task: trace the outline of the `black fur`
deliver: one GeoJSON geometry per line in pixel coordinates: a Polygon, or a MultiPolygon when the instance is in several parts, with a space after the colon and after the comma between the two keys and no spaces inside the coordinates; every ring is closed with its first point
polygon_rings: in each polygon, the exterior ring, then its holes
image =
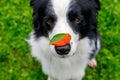
{"type": "Polygon", "coordinates": [[[45,15],[45,11],[49,0],[31,0],[31,3],[30,4],[33,8],[33,14],[34,18],[33,21],[35,33],[36,37],[39,37],[45,35],[43,36],[47,36],[47,30],[43,23],[45,15]]]}
{"type": "MultiPolygon", "coordinates": [[[[77,41],[81,41],[85,39],[86,38],[88,38],[89,39],[84,41],[89,42],[90,47],[87,48],[89,48],[88,53],[89,59],[93,59],[97,54],[100,49],[100,36],[97,27],[97,18],[98,12],[100,9],[100,4],[99,0],[71,0],[71,2],[69,6],[68,12],[66,14],[67,22],[66,22],[70,27],[72,31],[73,29],[74,34],[79,35],[79,40],[77,41]],[[78,19],[77,23],[76,20],[76,19],[78,19]]],[[[33,15],[34,35],[36,39],[40,38],[42,36],[47,37],[48,41],[49,41],[48,37],[52,37],[47,33],[52,32],[53,28],[54,30],[59,30],[57,26],[55,29],[54,28],[54,27],[57,21],[59,22],[59,21],[56,14],[55,14],[53,6],[51,0],[31,0],[31,2],[30,4],[33,9],[33,15]]],[[[74,49],[74,45],[71,49],[74,49]]],[[[85,47],[84,44],[83,44],[84,48],[85,47]]],[[[83,47],[82,49],[84,50],[83,47]]],[[[77,37],[76,39],[78,39],[77,37]]],[[[72,35],[72,32],[71,33],[72,35]]]]}
{"type": "MultiPolygon", "coordinates": [[[[96,34],[97,32],[97,22],[96,18],[97,14],[97,11],[100,10],[100,4],[98,0],[73,0],[73,2],[71,2],[70,11],[68,13],[68,22],[69,22],[71,26],[74,30],[75,31],[81,35],[81,38],[84,38],[85,36],[89,36],[90,33],[94,33],[96,34]],[[79,17],[81,20],[81,22],[77,24],[73,24],[71,19],[77,18],[75,17],[79,17]]],[[[51,5],[50,0],[31,0],[31,5],[33,8],[33,13],[34,19],[33,21],[35,33],[36,37],[43,36],[48,36],[48,31],[53,30],[51,29],[55,26],[53,24],[50,28],[47,24],[46,26],[45,22],[47,20],[43,20],[47,18],[46,17],[54,19],[53,20],[54,23],[57,19],[57,17],[56,17],[54,12],[52,8],[52,3],[51,5]]],[[[92,36],[91,34],[90,37],[92,36]]],[[[95,36],[96,36],[96,35],[92,35],[95,36]]]]}
{"type": "MultiPolygon", "coordinates": [[[[80,39],[81,39],[87,36],[89,39],[94,40],[94,43],[96,47],[96,48],[92,50],[94,51],[89,54],[91,54],[90,59],[94,57],[96,55],[95,53],[97,49],[97,38],[100,38],[99,34],[97,30],[97,21],[96,17],[97,17],[98,10],[100,10],[100,4],[99,0],[73,0],[71,3],[70,8],[67,14],[68,20],[68,22],[71,27],[76,34],[78,33],[80,35],[80,39]],[[74,21],[75,18],[80,18],[81,21],[79,23],[75,24],[74,21]]],[[[45,36],[48,37],[48,33],[50,30],[51,32],[54,27],[55,23],[57,20],[57,16],[56,16],[52,7],[52,5],[50,1],[51,0],[31,0],[31,3],[30,4],[33,8],[33,15],[34,17],[33,21],[34,27],[35,32],[34,33],[37,39],[38,38],[41,36],[45,36]],[[52,20],[52,25],[47,25],[46,21],[50,19],[52,20]]]]}

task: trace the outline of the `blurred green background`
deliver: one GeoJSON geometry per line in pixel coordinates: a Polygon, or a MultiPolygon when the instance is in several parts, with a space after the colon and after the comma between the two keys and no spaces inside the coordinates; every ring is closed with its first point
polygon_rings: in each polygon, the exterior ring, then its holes
{"type": "MultiPolygon", "coordinates": [[[[28,34],[32,31],[32,10],[30,7],[29,2],[31,1],[27,0],[0,0],[0,80],[45,80],[48,78],[42,73],[41,66],[30,54],[29,47],[29,45],[24,40],[28,38],[28,34]]],[[[120,80],[120,0],[101,0],[101,10],[99,13],[98,19],[99,23],[99,30],[101,34],[102,38],[102,47],[100,52],[98,56],[97,55],[98,67],[93,69],[88,67],[86,71],[86,75],[84,79],[85,80],[120,80]]]]}

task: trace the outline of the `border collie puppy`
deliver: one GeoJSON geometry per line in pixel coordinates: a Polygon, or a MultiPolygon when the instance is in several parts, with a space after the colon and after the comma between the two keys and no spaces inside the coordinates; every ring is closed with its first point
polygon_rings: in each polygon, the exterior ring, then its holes
{"type": "Polygon", "coordinates": [[[47,76],[48,74],[48,80],[82,80],[85,74],[85,68],[86,68],[88,64],[92,67],[98,66],[97,65],[95,58],[100,49],[100,37],[99,33],[97,29],[97,19],[96,19],[98,11],[100,10],[100,5],[99,0],[31,0],[31,5],[33,9],[33,14],[34,20],[33,18],[34,29],[30,35],[30,39],[28,41],[31,47],[31,52],[32,56],[36,58],[37,60],[41,62],[43,71],[47,76]],[[61,33],[69,33],[71,36],[71,40],[68,45],[58,47],[60,46],[49,45],[50,41],[54,35],[58,34],[61,33]]]}

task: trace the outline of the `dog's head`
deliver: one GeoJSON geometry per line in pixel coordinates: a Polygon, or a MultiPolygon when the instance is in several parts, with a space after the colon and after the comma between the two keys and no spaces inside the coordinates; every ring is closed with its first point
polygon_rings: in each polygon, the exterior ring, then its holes
{"type": "Polygon", "coordinates": [[[60,56],[70,56],[74,54],[77,48],[78,44],[80,40],[81,39],[91,34],[88,34],[94,32],[95,32],[97,27],[97,19],[96,21],[97,12],[100,8],[100,5],[98,0],[31,0],[31,6],[33,7],[33,11],[34,21],[33,19],[34,27],[34,35],[38,38],[42,36],[43,36],[49,39],[49,40],[55,35],[59,33],[69,33],[72,37],[70,43],[64,46],[58,47],[50,45],[49,45],[52,52],[53,53],[60,56]]]}

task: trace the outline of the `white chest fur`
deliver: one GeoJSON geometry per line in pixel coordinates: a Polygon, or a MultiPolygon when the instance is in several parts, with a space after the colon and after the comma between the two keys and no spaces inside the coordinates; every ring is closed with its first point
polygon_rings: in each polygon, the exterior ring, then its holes
{"type": "Polygon", "coordinates": [[[74,79],[74,80],[78,78],[80,80],[84,75],[84,71],[87,65],[88,61],[87,55],[82,56],[74,55],[74,56],[69,58],[63,59],[56,57],[55,56],[51,57],[48,58],[43,60],[42,63],[43,67],[43,71],[50,76],[54,77],[55,79],[56,77],[60,80],[63,80],[74,79]]]}
{"type": "Polygon", "coordinates": [[[58,80],[65,80],[72,79],[76,79],[80,80],[84,75],[84,71],[88,63],[88,54],[90,50],[91,52],[91,49],[89,43],[89,39],[87,38],[82,39],[79,43],[78,48],[76,52],[73,56],[66,58],[60,58],[53,55],[50,50],[49,46],[49,42],[47,38],[43,37],[40,38],[36,40],[33,35],[32,35],[29,41],[28,42],[30,43],[32,51],[32,55],[34,58],[35,56],[37,60],[41,62],[44,73],[55,78],[58,78],[58,80]]]}

